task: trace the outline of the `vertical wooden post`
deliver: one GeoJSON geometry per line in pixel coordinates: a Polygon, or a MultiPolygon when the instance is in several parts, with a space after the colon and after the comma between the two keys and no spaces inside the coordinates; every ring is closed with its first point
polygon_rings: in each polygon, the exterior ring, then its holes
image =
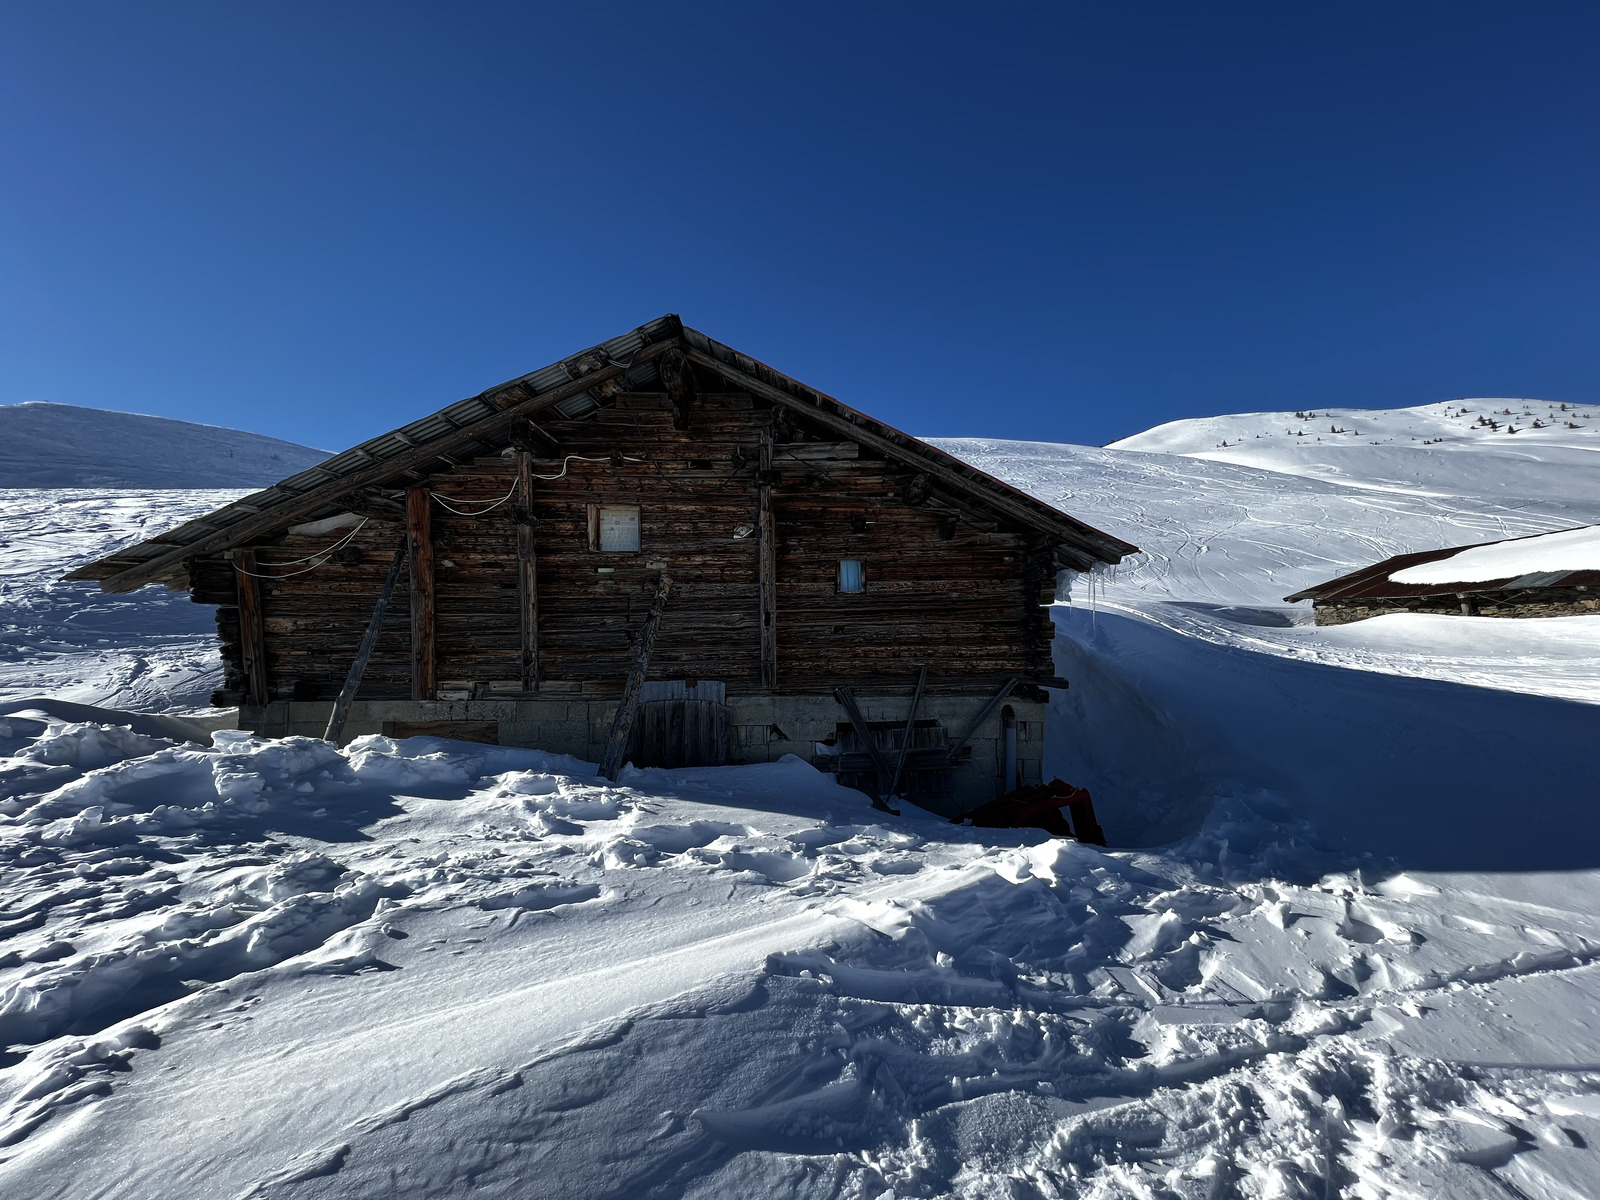
{"type": "Polygon", "coordinates": [[[623,695],[615,714],[611,733],[601,762],[601,775],[614,782],[623,766],[638,705],[638,698],[648,671],[649,661],[672,585],[669,577],[663,573],[651,608],[635,644],[633,663],[625,682],[623,695]]]}
{"type": "Polygon", "coordinates": [[[411,639],[412,665],[412,700],[431,700],[436,698],[437,683],[436,668],[434,563],[431,533],[431,491],[426,487],[413,487],[407,494],[408,545],[410,554],[411,639]]]}
{"type": "Polygon", "coordinates": [[[767,689],[775,689],[777,680],[776,569],[776,536],[772,502],[772,480],[774,473],[774,438],[772,429],[770,425],[762,429],[758,479],[758,538],[760,609],[760,645],[761,685],[767,689]]]}
{"type": "Polygon", "coordinates": [[[539,685],[539,662],[537,562],[533,510],[533,487],[531,455],[527,450],[518,450],[517,459],[521,512],[517,525],[518,579],[521,632],[521,687],[524,692],[537,692],[539,685]]]}
{"type": "Polygon", "coordinates": [[[269,697],[265,664],[264,625],[254,551],[237,551],[235,562],[242,658],[247,680],[245,700],[251,707],[267,705],[269,697]]]}

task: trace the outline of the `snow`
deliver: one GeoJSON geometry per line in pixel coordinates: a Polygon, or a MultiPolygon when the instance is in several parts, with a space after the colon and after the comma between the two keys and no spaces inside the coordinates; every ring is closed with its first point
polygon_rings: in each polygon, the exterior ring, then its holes
{"type": "Polygon", "coordinates": [[[1160,452],[966,440],[950,449],[1146,549],[1137,561],[1077,583],[1055,611],[1057,665],[1073,686],[1053,696],[1047,770],[1090,787],[1117,849],[1101,850],[1031,832],[962,829],[912,809],[893,819],[801,761],[597,778],[593,765],[540,752],[425,739],[270,740],[118,718],[116,706],[195,713],[215,677],[207,610],[154,588],[120,598],[50,581],[76,562],[212,507],[232,494],[7,492],[0,761],[0,1193],[22,1196],[1094,1197],[1591,1197],[1600,1191],[1600,852],[1590,755],[1600,683],[1597,619],[1387,618],[1319,630],[1283,594],[1394,553],[1600,521],[1597,482],[1471,490],[1498,445],[1481,439],[1432,464],[1429,485],[1389,486],[1397,459],[1340,445],[1281,467],[1160,452]],[[40,694],[104,707],[42,709],[40,694]]]}
{"type": "Polygon", "coordinates": [[[79,703],[145,711],[206,709],[211,691],[221,686],[213,611],[161,587],[120,595],[103,594],[94,583],[62,583],[59,578],[72,568],[213,510],[245,494],[237,490],[15,489],[0,492],[0,701],[47,695],[79,703]]]}
{"type": "Polygon", "coordinates": [[[328,452],[257,434],[172,419],[41,402],[0,405],[0,488],[114,487],[119,488],[261,488],[329,458],[328,452]]]}
{"type": "Polygon", "coordinates": [[[1600,525],[1519,539],[1508,542],[1469,548],[1443,559],[1421,564],[1392,573],[1389,578],[1394,582],[1419,584],[1484,582],[1518,577],[1538,572],[1600,571],[1600,525]]]}

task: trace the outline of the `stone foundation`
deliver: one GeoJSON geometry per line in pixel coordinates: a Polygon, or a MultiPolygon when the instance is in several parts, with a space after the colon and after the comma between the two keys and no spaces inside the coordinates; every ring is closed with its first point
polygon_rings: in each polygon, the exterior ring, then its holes
{"type": "Polygon", "coordinates": [[[1408,612],[1495,617],[1533,618],[1600,614],[1600,597],[1569,588],[1554,596],[1539,596],[1521,592],[1512,597],[1491,593],[1448,598],[1431,597],[1400,601],[1373,600],[1362,602],[1314,602],[1314,616],[1316,625],[1337,625],[1387,614],[1408,612]]]}
{"type": "MultiPolygon", "coordinates": [[[[343,736],[345,742],[362,735],[383,733],[386,724],[487,723],[497,726],[499,744],[540,749],[598,763],[608,740],[617,701],[575,698],[569,699],[358,701],[352,705],[343,736]]],[[[810,763],[817,754],[817,743],[830,742],[847,716],[832,695],[728,696],[733,728],[733,762],[769,762],[791,753],[810,763]]],[[[1019,771],[1024,783],[1041,783],[1046,704],[1011,697],[982,724],[970,740],[971,758],[953,769],[953,795],[959,809],[968,809],[997,796],[1003,772],[1004,740],[1001,712],[1009,705],[1017,718],[1019,771]]],[[[267,736],[322,736],[331,712],[332,702],[274,701],[265,706],[241,708],[239,727],[267,736]]],[[[987,696],[923,696],[917,718],[940,720],[953,742],[991,698],[987,696]]],[[[855,696],[866,721],[904,721],[909,704],[909,694],[855,696]]]]}

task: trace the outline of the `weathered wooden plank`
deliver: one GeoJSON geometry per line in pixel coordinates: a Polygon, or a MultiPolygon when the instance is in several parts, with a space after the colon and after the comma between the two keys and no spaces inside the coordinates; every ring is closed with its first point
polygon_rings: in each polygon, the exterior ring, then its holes
{"type": "Polygon", "coordinates": [[[246,699],[251,706],[265,705],[269,699],[261,595],[257,574],[256,556],[253,551],[243,551],[235,558],[235,573],[243,666],[246,678],[246,699]]]}
{"type": "Polygon", "coordinates": [[[601,774],[614,782],[620,773],[631,734],[639,696],[648,671],[651,653],[672,588],[670,576],[661,574],[655,599],[634,647],[633,662],[624,685],[623,697],[617,708],[601,767],[601,774]]]}
{"type": "Polygon", "coordinates": [[[426,487],[414,487],[407,493],[407,522],[410,571],[412,687],[412,700],[433,700],[437,690],[437,663],[435,629],[434,551],[431,532],[432,491],[426,487]]]}
{"type": "Polygon", "coordinates": [[[531,457],[526,451],[519,451],[517,459],[521,516],[517,524],[518,591],[521,643],[521,682],[524,691],[536,691],[539,683],[539,608],[538,563],[535,539],[533,475],[531,457]]]}
{"type": "Polygon", "coordinates": [[[396,550],[387,576],[349,672],[337,698],[324,733],[324,739],[337,745],[353,702],[381,632],[386,611],[402,565],[405,561],[407,548],[403,542],[396,550]]]}
{"type": "Polygon", "coordinates": [[[777,534],[772,502],[772,488],[769,482],[772,467],[774,442],[771,427],[765,427],[761,435],[758,480],[758,557],[760,608],[760,657],[762,685],[769,689],[777,686],[777,570],[776,566],[777,534]]]}

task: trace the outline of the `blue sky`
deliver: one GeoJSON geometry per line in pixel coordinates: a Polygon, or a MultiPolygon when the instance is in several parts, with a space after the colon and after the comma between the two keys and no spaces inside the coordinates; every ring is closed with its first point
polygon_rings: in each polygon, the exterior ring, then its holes
{"type": "Polygon", "coordinates": [[[1259,409],[1416,404],[1470,394],[1600,402],[1600,4],[1551,2],[940,4],[85,3],[63,0],[0,11],[0,403],[49,400],[213,421],[336,449],[667,312],[911,432],[1101,443],[1177,417],[1259,409]]]}

